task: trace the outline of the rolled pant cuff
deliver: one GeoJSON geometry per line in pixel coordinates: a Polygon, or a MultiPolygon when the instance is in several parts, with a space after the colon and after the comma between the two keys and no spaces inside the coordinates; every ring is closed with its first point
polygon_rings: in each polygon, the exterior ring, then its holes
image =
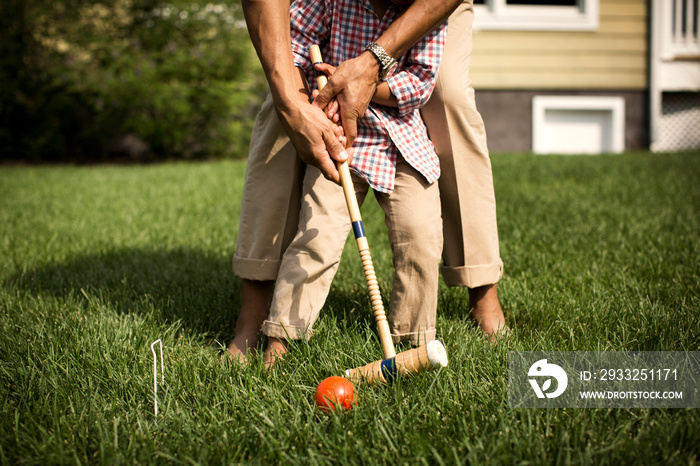
{"type": "Polygon", "coordinates": [[[267,320],[265,320],[261,328],[261,333],[267,336],[284,340],[309,340],[313,333],[312,329],[304,327],[297,327],[267,320]]]}
{"type": "Polygon", "coordinates": [[[233,268],[234,274],[241,278],[249,280],[266,281],[276,280],[281,262],[280,260],[263,260],[246,258],[238,255],[234,255],[232,266],[233,268]]]}
{"type": "Polygon", "coordinates": [[[416,332],[400,333],[392,333],[392,339],[394,343],[398,343],[404,341],[409,341],[413,346],[417,347],[428,343],[436,339],[436,329],[432,328],[425,331],[416,332]]]}
{"type": "Polygon", "coordinates": [[[441,271],[444,282],[449,287],[463,287],[474,288],[487,285],[492,285],[498,282],[501,278],[503,274],[503,263],[500,259],[496,263],[485,265],[452,267],[441,265],[441,271]]]}

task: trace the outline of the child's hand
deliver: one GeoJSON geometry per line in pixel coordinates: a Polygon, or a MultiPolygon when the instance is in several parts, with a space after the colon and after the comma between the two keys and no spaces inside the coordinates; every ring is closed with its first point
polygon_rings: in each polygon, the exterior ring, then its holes
{"type": "Polygon", "coordinates": [[[336,128],[335,133],[338,139],[341,143],[343,147],[347,149],[347,138],[345,135],[344,129],[341,124],[336,124],[336,128]]]}
{"type": "Polygon", "coordinates": [[[326,75],[326,76],[330,78],[332,76],[336,69],[336,67],[326,63],[318,63],[314,65],[316,70],[326,75]]]}
{"type": "MultiPolygon", "coordinates": [[[[338,123],[340,119],[339,110],[339,105],[336,99],[334,97],[328,104],[326,108],[326,113],[329,119],[336,123],[338,123]]],[[[315,69],[319,72],[324,74],[330,78],[337,68],[333,66],[326,63],[315,64],[315,69]]],[[[311,97],[315,99],[319,92],[315,91],[311,97]]]]}
{"type": "MultiPolygon", "coordinates": [[[[336,110],[333,116],[328,118],[335,123],[334,128],[334,134],[338,141],[340,141],[344,148],[347,148],[347,138],[345,134],[344,130],[341,124],[339,124],[339,115],[336,110]]],[[[315,89],[312,93],[312,97],[314,98],[318,95],[319,91],[315,89]]],[[[328,105],[331,106],[331,104],[335,104],[336,109],[338,105],[335,100],[328,105]]]]}
{"type": "MultiPolygon", "coordinates": [[[[328,105],[325,110],[325,112],[328,118],[335,123],[338,124],[340,120],[340,115],[338,111],[339,105],[336,99],[333,99],[328,105]]],[[[315,99],[319,92],[318,90],[312,90],[312,99],[315,99]]]]}

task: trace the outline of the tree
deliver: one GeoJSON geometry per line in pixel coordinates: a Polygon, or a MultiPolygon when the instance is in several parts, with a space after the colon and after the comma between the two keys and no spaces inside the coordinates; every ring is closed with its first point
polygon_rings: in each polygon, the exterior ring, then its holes
{"type": "Polygon", "coordinates": [[[2,91],[0,143],[3,157],[27,160],[91,160],[130,155],[149,159],[180,157],[190,158],[244,155],[254,112],[264,88],[264,81],[248,39],[239,3],[173,0],[169,2],[155,0],[118,0],[95,2],[84,0],[34,1],[4,0],[1,12],[0,27],[7,32],[7,40],[2,41],[0,75],[7,84],[2,91]]]}

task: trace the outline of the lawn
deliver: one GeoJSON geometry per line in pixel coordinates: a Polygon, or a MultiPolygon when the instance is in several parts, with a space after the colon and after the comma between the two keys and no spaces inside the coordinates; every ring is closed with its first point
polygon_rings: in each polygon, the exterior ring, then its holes
{"type": "MultiPolygon", "coordinates": [[[[359,403],[352,412],[324,414],[313,406],[313,389],[324,378],[382,357],[357,254],[350,241],[312,341],[295,344],[284,363],[266,372],[259,356],[246,368],[219,363],[220,350],[231,339],[239,304],[239,282],[231,271],[245,162],[177,163],[146,166],[8,166],[0,168],[0,456],[2,464],[463,464],[697,464],[700,458],[700,409],[509,409],[507,393],[509,351],[700,351],[700,154],[633,154],[595,156],[543,156],[507,154],[493,156],[501,250],[506,272],[498,288],[512,337],[494,345],[480,335],[465,314],[467,295],[463,290],[440,287],[438,333],[450,356],[449,367],[384,386],[359,386],[359,403]],[[163,341],[164,381],[158,385],[159,416],[154,415],[152,341],[163,341]]],[[[370,197],[362,211],[382,290],[386,296],[391,282],[391,257],[380,211],[370,197]]]]}

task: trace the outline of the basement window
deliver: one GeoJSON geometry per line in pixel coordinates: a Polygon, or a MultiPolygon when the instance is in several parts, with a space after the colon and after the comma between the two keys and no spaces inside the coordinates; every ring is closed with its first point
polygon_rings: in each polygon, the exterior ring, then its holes
{"type": "Polygon", "coordinates": [[[532,103],[532,149],[535,154],[584,154],[617,153],[623,152],[625,144],[625,102],[623,97],[591,96],[534,96],[532,103]]]}
{"type": "Polygon", "coordinates": [[[475,0],[474,11],[475,11],[474,30],[514,30],[537,31],[594,31],[598,29],[599,19],[599,0],[475,0]]]}

